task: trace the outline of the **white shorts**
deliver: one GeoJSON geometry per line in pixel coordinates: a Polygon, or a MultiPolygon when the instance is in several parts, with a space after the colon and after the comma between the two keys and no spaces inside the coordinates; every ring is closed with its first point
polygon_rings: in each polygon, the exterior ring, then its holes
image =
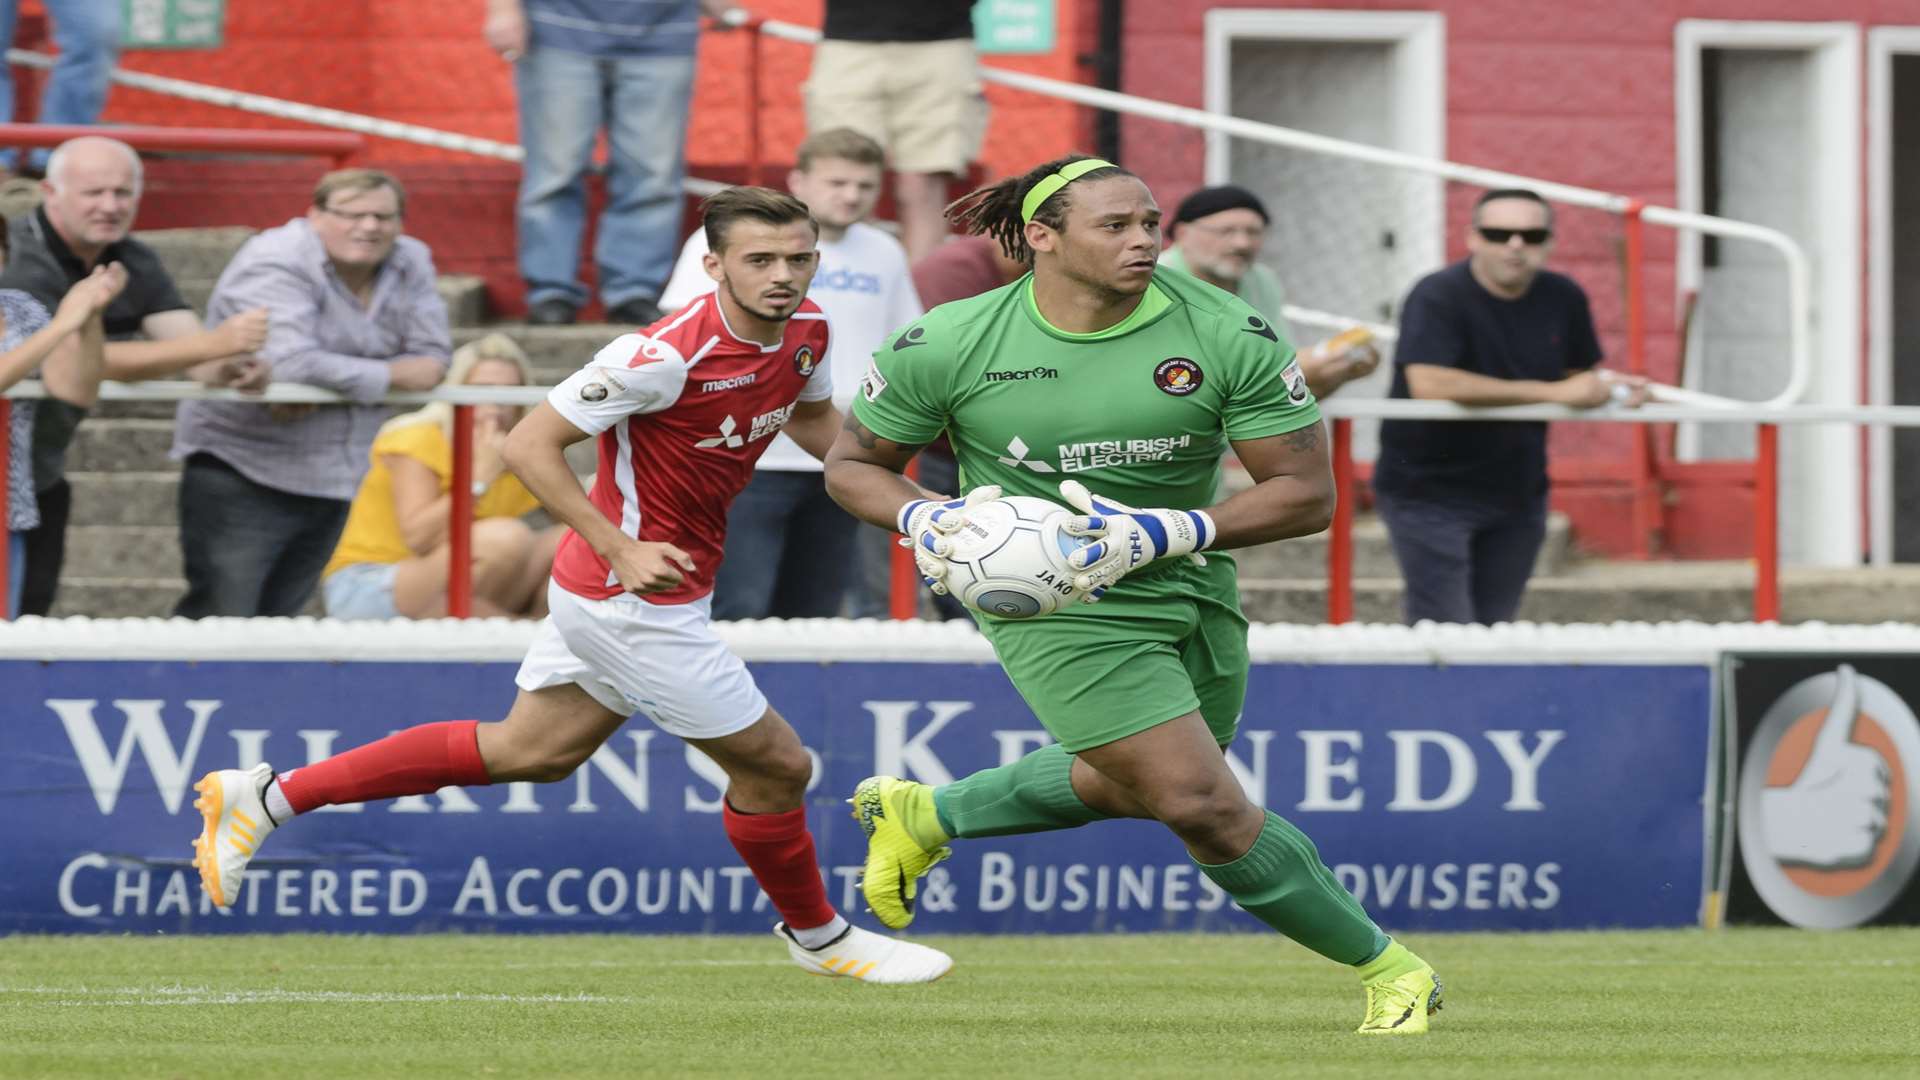
{"type": "Polygon", "coordinates": [[[767,712],[768,702],[742,661],[715,635],[710,622],[711,596],[686,604],[659,605],[626,593],[604,600],[587,599],[550,582],[548,588],[550,614],[541,624],[516,677],[516,685],[529,692],[573,682],[610,710],[625,715],[644,713],[661,729],[682,739],[710,739],[730,735],[751,726],[767,712]]]}

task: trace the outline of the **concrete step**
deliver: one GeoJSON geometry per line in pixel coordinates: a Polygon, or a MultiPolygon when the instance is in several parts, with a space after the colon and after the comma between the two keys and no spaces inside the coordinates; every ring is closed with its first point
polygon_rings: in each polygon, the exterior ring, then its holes
{"type": "Polygon", "coordinates": [[[178,468],[163,472],[72,472],[67,477],[74,491],[70,526],[104,525],[177,527],[178,468]]]}
{"type": "Polygon", "coordinates": [[[523,323],[497,323],[486,326],[456,326],[452,336],[456,347],[495,331],[504,333],[515,340],[527,354],[539,385],[551,385],[563,380],[590,360],[600,348],[620,335],[636,328],[622,324],[577,324],[566,326],[534,326],[523,323]]]}
{"type": "Polygon", "coordinates": [[[68,467],[70,471],[87,472],[163,471],[173,467],[167,456],[173,441],[174,422],[171,418],[159,419],[144,418],[136,419],[91,417],[76,430],[68,451],[68,467]]]}
{"type": "Polygon", "coordinates": [[[172,526],[79,525],[68,528],[66,554],[62,572],[63,579],[100,579],[130,580],[178,578],[183,572],[178,527],[172,526]]]}
{"type": "MultiPolygon", "coordinates": [[[[83,616],[95,618],[163,618],[172,615],[175,605],[186,592],[186,582],[179,578],[91,578],[63,577],[52,611],[54,617],[83,616]]],[[[318,588],[300,614],[318,618],[324,614],[318,588]]]]}
{"type": "Polygon", "coordinates": [[[210,282],[217,278],[240,247],[259,230],[243,226],[136,230],[133,236],[153,248],[176,283],[203,279],[210,282]]]}
{"type": "MultiPolygon", "coordinates": [[[[1753,568],[1746,562],[1635,563],[1593,560],[1570,563],[1561,574],[1532,579],[1518,616],[1521,620],[1541,622],[1683,621],[1738,622],[1751,620],[1753,568]]],[[[1875,623],[1885,621],[1910,621],[1920,606],[1920,564],[1882,568],[1787,567],[1781,576],[1783,622],[1875,623]]],[[[1243,607],[1253,622],[1324,622],[1326,608],[1325,577],[1276,579],[1241,578],[1243,607]]],[[[1396,579],[1356,578],[1353,588],[1356,622],[1400,622],[1401,583],[1396,579]]]]}
{"type": "Polygon", "coordinates": [[[83,616],[98,618],[138,618],[170,616],[176,604],[186,591],[185,580],[177,578],[140,579],[109,579],[63,577],[52,610],[54,617],[83,616]]]}
{"type": "MultiPolygon", "coordinates": [[[[1234,551],[1242,578],[1297,578],[1326,572],[1329,542],[1326,533],[1234,551]]],[[[1400,574],[1385,527],[1375,515],[1364,514],[1357,517],[1353,529],[1354,577],[1399,580],[1400,574]]],[[[1547,536],[1535,563],[1535,575],[1557,574],[1566,565],[1572,550],[1571,523],[1564,514],[1549,514],[1547,536]]]]}

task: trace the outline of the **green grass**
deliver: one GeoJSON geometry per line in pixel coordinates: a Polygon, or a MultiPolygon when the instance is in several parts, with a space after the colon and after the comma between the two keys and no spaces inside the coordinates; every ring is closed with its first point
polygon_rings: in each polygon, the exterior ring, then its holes
{"type": "Polygon", "coordinates": [[[926,938],[957,957],[956,972],[936,985],[892,990],[804,976],[773,939],[557,936],[24,938],[0,940],[0,1077],[396,1077],[485,1076],[1028,1077],[1216,1077],[1911,1076],[1920,1071],[1920,931],[1880,929],[1831,934],[1779,930],[1511,935],[1426,935],[1409,940],[1440,969],[1449,1002],[1427,1039],[1364,1039],[1351,1034],[1363,1002],[1354,976],[1283,941],[1250,935],[926,938]]]}

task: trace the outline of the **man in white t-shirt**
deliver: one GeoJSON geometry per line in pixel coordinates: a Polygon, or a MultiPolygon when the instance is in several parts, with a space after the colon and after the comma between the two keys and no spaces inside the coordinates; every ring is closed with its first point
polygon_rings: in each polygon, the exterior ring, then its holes
{"type": "MultiPolygon", "coordinates": [[[[808,295],[827,315],[832,332],[828,352],[836,406],[846,411],[872,356],[891,332],[924,314],[903,247],[889,233],[864,222],[879,197],[885,157],[880,144],[850,128],[833,128],[813,134],[799,146],[796,167],[788,176],[789,191],[807,205],[818,225],[820,264],[808,295]]],[[[759,460],[753,477],[729,510],[724,556],[714,588],[714,619],[833,617],[839,615],[850,590],[858,589],[856,538],[860,525],[826,494],[821,463],[782,434],[759,460]]],[[[689,236],[659,304],[672,313],[713,288],[701,265],[707,249],[702,231],[689,236]]]]}

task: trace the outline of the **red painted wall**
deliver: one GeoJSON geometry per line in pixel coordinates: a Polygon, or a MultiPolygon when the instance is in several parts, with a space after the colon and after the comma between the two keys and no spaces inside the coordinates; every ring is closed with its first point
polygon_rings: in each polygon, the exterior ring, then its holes
{"type": "MultiPolygon", "coordinates": [[[[511,70],[479,38],[484,0],[410,0],[401,4],[356,0],[235,0],[229,7],[225,46],[217,51],[133,51],[122,59],[127,68],[508,142],[517,141],[511,70]]],[[[393,168],[410,187],[409,230],[432,246],[442,269],[484,275],[494,311],[510,314],[523,310],[523,289],[515,271],[513,205],[518,169],[510,164],[375,138],[362,163],[393,168]]],[[[757,96],[749,92],[745,62],[751,36],[734,31],[706,34],[699,53],[688,156],[693,175],[734,182],[746,179],[748,104],[760,103],[766,179],[777,184],[805,132],[799,90],[810,62],[810,47],[764,38],[757,96]]],[[[157,162],[141,218],[144,227],[202,224],[270,225],[300,212],[323,162],[262,167],[224,162],[157,162]]],[[[980,166],[988,176],[1019,169],[1085,140],[1090,120],[1072,105],[989,86],[992,115],[980,166]]],[[[252,128],[300,127],[294,123],[122,87],[114,89],[104,120],[121,123],[252,128]]],[[[1079,57],[1093,48],[1092,0],[1059,0],[1057,47],[1047,55],[991,58],[997,65],[1077,82],[1085,77],[1079,57]]],[[[812,27],[821,23],[822,0],[757,0],[748,9],[769,18],[812,27]]]]}

